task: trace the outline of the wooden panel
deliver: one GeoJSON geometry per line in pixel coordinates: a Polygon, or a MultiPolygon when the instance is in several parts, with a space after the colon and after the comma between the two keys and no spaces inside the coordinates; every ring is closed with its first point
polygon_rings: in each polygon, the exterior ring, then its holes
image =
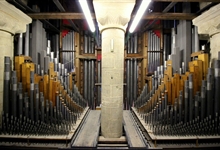
{"type": "Polygon", "coordinates": [[[203,77],[203,64],[201,60],[197,60],[193,61],[193,64],[196,66],[198,66],[198,70],[197,74],[198,76],[197,77],[199,89],[201,89],[203,77]]]}
{"type": "Polygon", "coordinates": [[[176,77],[174,77],[171,79],[172,87],[171,91],[173,92],[171,92],[172,96],[171,100],[172,98],[171,103],[173,106],[175,101],[176,95],[176,77]]]}
{"type": "Polygon", "coordinates": [[[21,82],[21,77],[22,79],[21,75],[22,71],[21,70],[21,66],[24,62],[24,57],[19,56],[15,56],[15,61],[14,59],[15,63],[15,70],[17,74],[17,81],[20,82],[21,82]]]}
{"type": "Polygon", "coordinates": [[[174,76],[176,80],[176,98],[180,97],[179,96],[180,86],[180,74],[175,73],[174,76]]]}
{"type": "Polygon", "coordinates": [[[53,106],[54,105],[53,96],[53,82],[54,80],[53,79],[49,79],[49,83],[48,88],[49,89],[48,92],[48,99],[53,102],[53,106]]]}
{"type": "Polygon", "coordinates": [[[148,66],[147,62],[147,58],[148,52],[147,54],[148,46],[148,41],[147,43],[148,39],[148,35],[146,31],[144,34],[143,32],[142,38],[143,42],[142,43],[142,54],[144,57],[142,61],[141,67],[142,67],[141,71],[142,77],[142,87],[144,87],[145,83],[145,78],[147,74],[147,67],[148,69],[147,65],[148,66]]]}
{"type": "Polygon", "coordinates": [[[34,64],[32,63],[24,63],[21,65],[22,73],[22,78],[21,76],[22,80],[22,84],[23,92],[28,92],[29,94],[30,90],[30,71],[34,71],[34,64]]]}
{"type": "Polygon", "coordinates": [[[52,86],[53,84],[53,88],[52,91],[53,89],[52,94],[53,92],[52,97],[53,106],[56,106],[56,97],[58,93],[58,82],[57,81],[53,81],[52,86]]]}
{"type": "Polygon", "coordinates": [[[208,54],[201,54],[198,56],[198,60],[201,60],[203,63],[203,77],[205,80],[208,72],[209,62],[208,54]]]}

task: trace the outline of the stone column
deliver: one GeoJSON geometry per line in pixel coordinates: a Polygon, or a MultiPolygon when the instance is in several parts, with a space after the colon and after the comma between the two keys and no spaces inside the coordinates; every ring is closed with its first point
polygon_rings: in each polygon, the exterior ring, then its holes
{"type": "Polygon", "coordinates": [[[95,9],[96,15],[97,20],[99,24],[99,29],[102,34],[102,88],[101,95],[102,99],[101,104],[101,131],[102,135],[106,138],[118,138],[122,136],[122,119],[123,115],[122,110],[123,112],[123,85],[124,63],[124,47],[125,31],[130,18],[131,13],[135,4],[135,0],[93,0],[93,4],[95,9]]]}
{"type": "Polygon", "coordinates": [[[207,11],[202,14],[194,19],[193,22],[194,25],[198,26],[198,33],[201,34],[208,34],[210,38],[210,44],[211,52],[210,50],[211,55],[210,62],[211,62],[218,57],[218,51],[220,51],[220,15],[220,4],[217,5],[211,8],[207,11]]]}
{"type": "Polygon", "coordinates": [[[0,49],[0,126],[1,124],[2,119],[3,103],[3,93],[4,73],[4,57],[6,56],[10,56],[12,61],[12,66],[13,64],[14,56],[13,58],[14,52],[14,42],[13,44],[14,38],[14,34],[17,33],[21,33],[26,31],[26,25],[30,23],[31,23],[31,18],[26,15],[15,7],[4,0],[1,0],[0,3],[0,49]]]}

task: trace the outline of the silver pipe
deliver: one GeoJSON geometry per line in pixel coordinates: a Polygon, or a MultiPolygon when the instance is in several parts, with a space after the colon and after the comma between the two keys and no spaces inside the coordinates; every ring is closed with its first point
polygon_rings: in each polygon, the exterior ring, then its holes
{"type": "Polygon", "coordinates": [[[134,83],[133,78],[134,80],[133,73],[134,68],[133,67],[134,63],[133,59],[131,60],[130,61],[130,93],[129,91],[130,95],[130,106],[131,108],[134,94],[134,88],[133,90],[134,86],[134,83]]]}
{"type": "Polygon", "coordinates": [[[187,79],[184,84],[184,93],[185,91],[184,98],[184,104],[185,102],[184,107],[184,122],[185,124],[188,123],[189,119],[188,120],[189,116],[188,118],[189,113],[188,115],[189,107],[189,101],[188,103],[189,99],[189,82],[187,79]]]}
{"type": "Polygon", "coordinates": [[[39,88],[38,84],[35,84],[34,87],[35,102],[35,121],[38,122],[39,120],[39,88]]]}
{"type": "Polygon", "coordinates": [[[17,55],[22,55],[23,54],[22,50],[23,52],[23,33],[21,33],[19,34],[18,45],[18,50],[17,55]]]}
{"type": "Polygon", "coordinates": [[[195,35],[194,39],[195,41],[194,45],[195,47],[194,46],[195,52],[198,52],[199,50],[199,41],[198,28],[197,26],[194,26],[194,37],[195,35]]]}
{"type": "Polygon", "coordinates": [[[32,70],[30,73],[30,118],[33,122],[34,120],[34,73],[32,70]]]}
{"type": "Polygon", "coordinates": [[[148,58],[148,64],[147,62],[148,66],[148,72],[150,72],[150,52],[149,52],[151,49],[151,37],[150,39],[151,35],[151,31],[149,31],[148,34],[148,54],[147,52],[148,58]]]}
{"type": "MultiPolygon", "coordinates": [[[[101,83],[101,61],[98,60],[98,83],[101,83]]],[[[101,103],[101,88],[102,87],[98,86],[98,104],[96,105],[100,105],[101,103]]],[[[127,87],[127,89],[128,89],[128,88],[127,87]]]]}
{"type": "Polygon", "coordinates": [[[156,48],[157,53],[156,54],[157,58],[156,67],[158,67],[160,63],[159,60],[159,55],[160,57],[159,53],[160,55],[159,51],[160,47],[159,49],[159,40],[160,40],[158,36],[156,34],[156,40],[157,38],[156,42],[157,40],[157,46],[156,44],[157,50],[156,48]]]}
{"type": "MultiPolygon", "coordinates": [[[[74,62],[75,58],[75,53],[74,51],[72,54],[73,61],[72,62],[73,66],[72,68],[74,71],[74,64],[75,66],[74,62]]],[[[75,51],[75,35],[73,31],[73,50],[75,51]]]]}
{"type": "MultiPolygon", "coordinates": [[[[88,61],[86,60],[84,60],[84,97],[88,102],[88,61]]],[[[84,35],[84,53],[88,53],[88,49],[87,45],[88,41],[87,43],[87,37],[88,36],[84,35]]]]}
{"type": "MultiPolygon", "coordinates": [[[[66,67],[69,72],[69,54],[68,56],[66,51],[65,54],[66,61],[65,64],[65,69],[66,67]]],[[[70,35],[69,32],[66,37],[66,45],[67,49],[65,50],[70,50],[70,45],[69,41],[70,43],[69,39],[70,35]]]]}
{"type": "Polygon", "coordinates": [[[91,69],[92,65],[91,60],[89,60],[88,63],[88,72],[87,76],[88,74],[87,80],[88,78],[88,90],[87,88],[88,92],[87,94],[88,94],[89,105],[90,109],[92,109],[91,96],[91,79],[92,79],[91,75],[92,67],[91,69]]]}
{"type": "Polygon", "coordinates": [[[9,115],[9,98],[10,84],[10,80],[11,66],[11,62],[10,57],[5,56],[4,59],[4,88],[3,92],[4,90],[3,97],[3,109],[4,113],[6,116],[9,115]]]}
{"type": "MultiPolygon", "coordinates": [[[[56,42],[55,51],[55,58],[60,58],[59,57],[59,35],[57,33],[55,36],[55,44],[56,42]]],[[[60,59],[58,59],[58,60],[59,60],[60,59]]]]}
{"type": "Polygon", "coordinates": [[[18,85],[18,91],[19,97],[18,106],[18,110],[19,114],[18,112],[19,116],[17,117],[19,117],[21,121],[23,117],[23,95],[22,82],[19,82],[18,85]]]}
{"type": "Polygon", "coordinates": [[[92,61],[91,64],[92,62],[91,67],[91,105],[92,107],[90,108],[95,109],[94,106],[95,106],[94,103],[94,87],[95,81],[94,83],[95,75],[95,71],[94,73],[95,69],[95,63],[93,59],[92,61]]]}
{"type": "Polygon", "coordinates": [[[154,32],[150,31],[150,44],[151,42],[150,47],[151,45],[150,49],[151,53],[150,51],[150,68],[149,72],[153,72],[153,68],[152,70],[153,65],[152,67],[153,61],[153,51],[152,53],[153,49],[153,43],[154,45],[153,37],[153,33],[154,32]]]}
{"type": "MultiPolygon", "coordinates": [[[[133,105],[134,100],[138,99],[137,98],[137,75],[138,71],[137,73],[138,66],[137,68],[138,63],[137,65],[137,59],[135,59],[134,62],[134,72],[133,70],[134,78],[134,84],[133,89],[134,87],[133,93],[134,91],[132,103],[133,105]]],[[[139,35],[135,34],[134,39],[134,53],[137,53],[138,51],[138,36],[139,35]]]]}
{"type": "Polygon", "coordinates": [[[47,56],[45,57],[44,58],[44,74],[48,74],[49,66],[49,61],[51,59],[47,56]]]}
{"type": "Polygon", "coordinates": [[[12,86],[11,84],[12,89],[12,96],[11,101],[12,115],[13,117],[17,117],[17,78],[16,71],[12,71],[12,79],[11,77],[12,83],[11,82],[12,86]]]}
{"type": "MultiPolygon", "coordinates": [[[[70,52],[70,72],[72,72],[73,66],[73,52],[70,52]]],[[[73,40],[74,36],[73,38],[73,32],[70,32],[70,50],[73,51],[73,40]]]]}
{"type": "Polygon", "coordinates": [[[47,56],[50,56],[51,48],[51,43],[49,39],[47,42],[47,56]]]}
{"type": "Polygon", "coordinates": [[[50,55],[50,62],[54,62],[54,52],[51,52],[50,55]]]}
{"type": "Polygon", "coordinates": [[[42,50],[40,54],[40,61],[41,73],[42,77],[44,74],[44,57],[46,57],[46,51],[44,50],[42,50]]]}
{"type": "Polygon", "coordinates": [[[152,69],[153,73],[156,69],[156,51],[155,53],[156,49],[156,36],[153,32],[153,52],[154,50],[153,55],[153,71],[152,69]]]}
{"type": "Polygon", "coordinates": [[[193,76],[191,73],[189,76],[189,121],[192,121],[193,119],[193,107],[194,105],[193,100],[194,102],[193,97],[193,76]]]}
{"type": "Polygon", "coordinates": [[[220,85],[220,60],[214,60],[214,70],[215,68],[214,73],[214,77],[215,81],[214,84],[214,88],[215,92],[214,90],[215,95],[214,97],[215,105],[214,103],[215,109],[214,107],[215,111],[215,114],[217,118],[220,112],[220,101],[219,103],[220,95],[220,91],[219,93],[220,85]]]}
{"type": "Polygon", "coordinates": [[[167,50],[167,36],[168,35],[164,34],[164,38],[163,47],[164,48],[163,53],[163,58],[164,56],[163,60],[166,61],[167,59],[166,60],[167,50]]]}
{"type": "Polygon", "coordinates": [[[56,71],[57,73],[58,69],[58,63],[57,58],[54,58],[54,71],[56,71]]]}
{"type": "Polygon", "coordinates": [[[29,46],[29,40],[30,36],[29,33],[30,35],[29,26],[30,25],[26,25],[26,29],[25,38],[25,50],[24,54],[25,56],[29,56],[29,49],[30,51],[29,46]]]}
{"type": "Polygon", "coordinates": [[[172,37],[171,42],[172,40],[171,49],[171,54],[174,54],[175,53],[174,50],[176,46],[176,33],[175,28],[172,28],[171,31],[171,35],[172,37]]]}

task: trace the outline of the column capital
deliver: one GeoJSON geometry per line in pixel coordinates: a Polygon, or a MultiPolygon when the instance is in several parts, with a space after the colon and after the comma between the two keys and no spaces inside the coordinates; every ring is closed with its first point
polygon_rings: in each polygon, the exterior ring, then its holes
{"type": "Polygon", "coordinates": [[[3,18],[1,19],[0,20],[0,30],[2,30],[8,32],[12,34],[18,33],[22,33],[26,31],[26,25],[32,22],[32,19],[21,11],[12,5],[8,3],[8,2],[4,0],[0,0],[0,18],[3,18]]]}
{"type": "Polygon", "coordinates": [[[118,28],[123,30],[124,32],[126,29],[128,21],[129,23],[131,13],[135,4],[135,0],[93,0],[94,10],[95,8],[96,18],[97,20],[99,25],[99,29],[101,32],[106,29],[111,28],[118,28]]]}
{"type": "Polygon", "coordinates": [[[209,34],[209,36],[211,36],[215,34],[220,33],[220,4],[217,5],[211,8],[207,11],[200,15],[194,19],[193,20],[193,25],[199,26],[198,27],[198,33],[201,34],[209,34]]]}

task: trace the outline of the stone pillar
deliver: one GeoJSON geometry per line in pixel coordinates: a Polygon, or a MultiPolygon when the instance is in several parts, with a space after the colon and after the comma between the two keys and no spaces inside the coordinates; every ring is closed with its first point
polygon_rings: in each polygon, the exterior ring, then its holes
{"type": "Polygon", "coordinates": [[[210,47],[211,49],[210,54],[211,52],[210,62],[211,62],[218,57],[218,51],[220,51],[220,15],[220,4],[214,6],[207,11],[202,14],[194,19],[193,20],[193,24],[197,26],[198,26],[198,33],[201,34],[208,34],[210,38],[210,47]]]}
{"type": "Polygon", "coordinates": [[[95,9],[96,15],[97,20],[99,24],[99,29],[102,34],[102,91],[101,95],[102,99],[101,106],[101,131],[102,135],[106,138],[118,138],[122,136],[122,122],[123,112],[122,114],[123,108],[123,85],[124,63],[124,47],[125,31],[132,11],[136,0],[93,0],[93,4],[95,9]]]}
{"type": "Polygon", "coordinates": [[[30,23],[31,23],[31,18],[26,15],[15,7],[4,0],[1,0],[0,3],[0,49],[0,126],[1,124],[2,119],[3,103],[3,93],[4,73],[4,57],[6,56],[10,56],[12,61],[12,66],[13,64],[14,56],[13,58],[14,50],[14,42],[13,44],[14,38],[14,34],[17,33],[21,33],[26,31],[26,25],[30,23]]]}

